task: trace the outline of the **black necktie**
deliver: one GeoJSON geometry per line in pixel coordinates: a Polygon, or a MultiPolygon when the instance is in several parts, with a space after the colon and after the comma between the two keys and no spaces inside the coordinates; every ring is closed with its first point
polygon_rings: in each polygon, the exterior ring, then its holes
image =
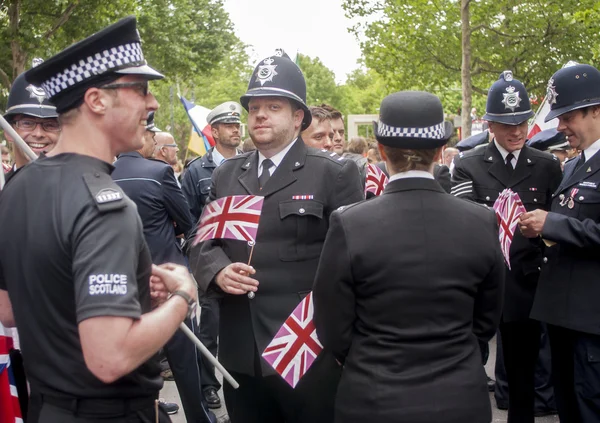
{"type": "Polygon", "coordinates": [[[582,151],[577,164],[576,165],[574,172],[576,172],[584,165],[586,160],[585,157],[584,151],[582,151]]]}
{"type": "Polygon", "coordinates": [[[267,181],[270,177],[271,176],[269,171],[270,169],[274,164],[270,159],[265,159],[262,163],[262,172],[259,177],[259,185],[260,189],[262,189],[267,181]]]}
{"type": "Polygon", "coordinates": [[[514,168],[512,164],[512,160],[514,157],[515,156],[511,153],[509,153],[506,157],[506,161],[505,166],[511,175],[514,170],[514,168]]]}

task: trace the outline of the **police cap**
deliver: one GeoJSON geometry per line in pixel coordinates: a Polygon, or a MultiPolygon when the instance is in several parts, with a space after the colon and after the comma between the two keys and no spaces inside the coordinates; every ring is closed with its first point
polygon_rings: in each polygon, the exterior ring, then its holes
{"type": "Polygon", "coordinates": [[[26,72],[25,77],[29,83],[41,86],[47,94],[50,100],[57,108],[59,114],[80,105],[86,90],[91,87],[99,87],[115,80],[124,75],[138,75],[148,80],[164,78],[162,74],[148,66],[142,52],[141,43],[134,16],[129,16],[81,41],[72,45],[38,66],[26,72]]]}
{"type": "Polygon", "coordinates": [[[379,122],[373,122],[375,137],[379,143],[387,146],[405,149],[432,149],[445,145],[453,133],[453,127],[451,123],[444,120],[444,113],[442,104],[438,97],[430,93],[418,91],[403,91],[391,94],[385,97],[381,103],[380,110],[379,122]]]}
{"type": "Polygon", "coordinates": [[[310,126],[312,119],[311,114],[306,104],[306,84],[304,76],[299,68],[285,53],[280,56],[276,55],[265,58],[258,64],[253,73],[250,80],[247,91],[239,100],[242,105],[247,111],[250,99],[254,97],[284,97],[294,101],[301,107],[304,112],[304,116],[301,129],[303,130],[310,126]]]}
{"type": "Polygon", "coordinates": [[[505,71],[500,74],[499,78],[490,88],[488,94],[486,106],[486,113],[483,117],[484,120],[510,125],[519,125],[526,121],[534,115],[532,111],[528,94],[523,84],[519,81],[514,79],[511,71],[505,71]]]}
{"type": "Polygon", "coordinates": [[[236,102],[230,101],[221,104],[214,108],[207,116],[207,123],[211,125],[218,123],[241,123],[240,116],[241,116],[242,108],[240,104],[236,102]]]}
{"type": "Polygon", "coordinates": [[[146,130],[155,133],[162,132],[162,130],[158,128],[155,124],[154,120],[155,116],[155,113],[156,112],[152,111],[148,113],[148,115],[146,123],[146,130]]]}
{"type": "Polygon", "coordinates": [[[554,128],[550,128],[539,132],[529,139],[526,144],[531,147],[542,151],[555,150],[559,150],[565,148],[570,148],[566,138],[566,135],[554,128]]]}
{"type": "MultiPolygon", "coordinates": [[[[5,119],[10,120],[15,115],[23,114],[39,118],[58,118],[56,107],[50,103],[46,94],[42,88],[28,83],[25,78],[25,73],[21,73],[12,84],[7,103],[7,109],[4,115],[5,119]]],[[[34,59],[34,66],[41,63],[41,59],[34,59]]]]}
{"type": "Polygon", "coordinates": [[[600,71],[591,65],[583,64],[576,64],[576,65],[565,67],[556,72],[549,81],[547,89],[547,101],[549,102],[551,110],[545,118],[546,123],[547,122],[567,112],[578,109],[600,104],[600,71]]]}

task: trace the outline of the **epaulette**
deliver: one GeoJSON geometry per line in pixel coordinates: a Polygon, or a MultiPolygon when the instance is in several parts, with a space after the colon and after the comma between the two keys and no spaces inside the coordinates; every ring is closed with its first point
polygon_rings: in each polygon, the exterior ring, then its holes
{"type": "Polygon", "coordinates": [[[323,149],[320,150],[316,149],[309,149],[307,153],[308,156],[319,157],[325,158],[342,166],[347,159],[343,157],[334,152],[323,149]]]}
{"type": "Polygon", "coordinates": [[[109,175],[102,173],[94,172],[96,173],[87,173],[83,175],[84,181],[100,213],[103,213],[121,209],[126,207],[127,203],[125,199],[125,195],[118,185],[115,183],[109,175]]]}
{"type": "Polygon", "coordinates": [[[184,169],[190,168],[189,167],[190,165],[201,158],[201,156],[197,156],[199,157],[196,157],[188,162],[184,167],[184,169]]]}
{"type": "Polygon", "coordinates": [[[365,204],[369,202],[361,201],[359,202],[353,203],[351,204],[338,207],[335,211],[336,211],[341,214],[356,206],[360,204],[365,204]]]}

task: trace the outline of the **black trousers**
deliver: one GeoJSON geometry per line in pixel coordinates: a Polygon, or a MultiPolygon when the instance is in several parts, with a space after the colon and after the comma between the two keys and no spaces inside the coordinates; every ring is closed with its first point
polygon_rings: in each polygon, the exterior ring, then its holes
{"type": "MultiPolygon", "coordinates": [[[[198,362],[196,346],[186,336],[182,331],[177,330],[173,336],[165,346],[164,351],[168,361],[175,380],[180,397],[182,406],[188,423],[212,423],[216,422],[216,418],[214,414],[208,410],[202,395],[200,373],[197,362],[198,362]]],[[[193,322],[188,319],[184,323],[194,332],[193,322]]]]}
{"type": "Polygon", "coordinates": [[[534,423],[535,379],[535,368],[539,350],[540,332],[540,325],[538,321],[529,319],[510,323],[501,322],[499,327],[501,334],[505,365],[508,383],[509,400],[508,417],[508,423],[534,423]]]}
{"type": "MultiPolygon", "coordinates": [[[[200,300],[201,312],[199,329],[197,334],[199,339],[214,356],[217,356],[218,350],[219,315],[220,303],[220,299],[203,296],[200,300]]],[[[198,355],[198,362],[202,384],[202,390],[213,388],[218,390],[222,387],[215,374],[215,367],[199,353],[198,355]]]]}
{"type": "MultiPolygon", "coordinates": [[[[335,361],[332,355],[323,351],[306,374],[299,382],[294,389],[278,375],[261,377],[259,362],[255,362],[255,372],[259,376],[252,376],[235,372],[230,372],[241,386],[235,391],[228,382],[224,382],[224,394],[229,416],[232,423],[332,423],[334,419],[334,405],[335,395],[341,372],[341,368],[335,361]]],[[[260,357],[257,353],[254,357],[260,357]]]]}
{"type": "Polygon", "coordinates": [[[553,373],[556,401],[561,423],[588,423],[600,421],[600,335],[588,334],[552,325],[548,325],[552,355],[553,373]]]}
{"type": "MultiPolygon", "coordinates": [[[[114,416],[108,417],[104,416],[100,413],[96,414],[88,412],[84,412],[80,413],[58,407],[54,405],[45,402],[42,405],[39,420],[40,423],[125,423],[156,423],[156,412],[154,407],[125,413],[121,416],[114,416]]],[[[167,413],[159,407],[159,423],[172,423],[167,413]]]]}

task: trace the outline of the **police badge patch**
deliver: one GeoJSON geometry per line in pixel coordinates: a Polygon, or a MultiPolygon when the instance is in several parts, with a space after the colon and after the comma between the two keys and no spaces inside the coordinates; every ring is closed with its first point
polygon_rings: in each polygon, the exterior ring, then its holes
{"type": "Polygon", "coordinates": [[[505,109],[509,109],[514,112],[520,105],[521,99],[518,91],[516,91],[515,87],[511,85],[506,88],[507,93],[503,93],[503,98],[502,102],[505,106],[505,109]]]}
{"type": "Polygon", "coordinates": [[[555,104],[557,103],[556,99],[558,95],[556,91],[553,78],[551,78],[548,83],[547,90],[547,100],[550,105],[555,104]]]}
{"type": "Polygon", "coordinates": [[[278,65],[271,65],[275,60],[269,57],[263,61],[263,65],[259,65],[257,73],[257,82],[260,82],[263,87],[265,82],[273,82],[273,77],[277,75],[275,69],[278,65]]]}
{"type": "Polygon", "coordinates": [[[124,197],[120,191],[110,188],[106,188],[97,193],[95,198],[98,204],[102,204],[120,200],[124,197]]]}

